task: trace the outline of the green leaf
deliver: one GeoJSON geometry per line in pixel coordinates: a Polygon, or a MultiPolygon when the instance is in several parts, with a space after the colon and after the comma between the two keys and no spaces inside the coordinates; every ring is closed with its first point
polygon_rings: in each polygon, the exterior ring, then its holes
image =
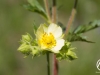
{"type": "Polygon", "coordinates": [[[92,22],[89,22],[89,24],[83,25],[78,26],[73,32],[73,33],[78,34],[85,33],[86,32],[94,29],[100,27],[100,20],[96,20],[92,22]]]}
{"type": "Polygon", "coordinates": [[[68,41],[70,42],[81,41],[91,43],[96,43],[88,40],[87,39],[86,37],[79,34],[70,33],[67,38],[68,41]]]}
{"type": "Polygon", "coordinates": [[[28,4],[27,5],[23,5],[23,7],[24,7],[28,10],[32,12],[38,13],[39,14],[45,18],[46,19],[48,19],[46,13],[42,7],[38,2],[37,0],[28,0],[28,4]]]}
{"type": "Polygon", "coordinates": [[[67,37],[67,40],[71,42],[77,41],[81,41],[90,43],[94,43],[94,42],[87,40],[88,39],[84,36],[81,35],[86,32],[94,29],[100,27],[100,20],[96,20],[94,21],[89,23],[89,24],[78,26],[74,31],[69,33],[67,37]]]}
{"type": "Polygon", "coordinates": [[[37,0],[28,0],[28,4],[29,2],[33,7],[37,7],[39,10],[44,11],[44,10],[41,6],[37,0]]]}

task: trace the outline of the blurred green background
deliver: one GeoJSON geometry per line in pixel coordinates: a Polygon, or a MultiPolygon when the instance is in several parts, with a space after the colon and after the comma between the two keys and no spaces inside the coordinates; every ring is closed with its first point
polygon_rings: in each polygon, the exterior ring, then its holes
{"type": "MultiPolygon", "coordinates": [[[[21,35],[25,34],[27,32],[33,35],[33,22],[35,21],[38,26],[40,23],[44,23],[44,21],[38,14],[30,12],[23,8],[21,5],[24,2],[26,2],[26,0],[0,0],[0,75],[47,75],[46,70],[47,72],[46,63],[46,58],[45,56],[37,57],[32,59],[31,56],[30,56],[25,59],[23,57],[25,56],[16,50],[19,46],[19,42],[21,38],[21,35]]],[[[95,72],[98,71],[96,67],[96,63],[100,58],[100,28],[90,31],[87,33],[84,34],[87,35],[89,40],[92,40],[97,43],[93,44],[92,44],[81,42],[74,42],[73,45],[77,47],[76,53],[79,58],[71,62],[66,61],[66,60],[59,62],[59,75],[98,75],[100,74],[95,72]]],[[[73,27],[75,27],[78,25],[85,24],[96,19],[100,19],[100,0],[79,0],[77,10],[77,14],[75,20],[73,24],[73,27]]],[[[61,6],[62,6],[58,11],[58,21],[60,21],[64,24],[66,25],[71,12],[73,6],[74,0],[57,0],[58,7],[61,6]]],[[[41,4],[42,5],[43,5],[43,1],[42,0],[38,0],[41,4]]],[[[51,59],[52,61],[52,56],[51,59]]],[[[52,63],[51,64],[52,66],[52,63]]]]}

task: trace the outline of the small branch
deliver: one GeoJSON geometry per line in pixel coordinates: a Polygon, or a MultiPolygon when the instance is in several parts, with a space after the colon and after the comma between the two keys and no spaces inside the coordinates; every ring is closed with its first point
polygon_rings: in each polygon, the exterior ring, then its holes
{"type": "Polygon", "coordinates": [[[66,36],[68,34],[70,27],[72,24],[75,17],[77,4],[78,2],[78,0],[75,0],[74,6],[72,10],[71,15],[67,24],[65,32],[66,36]]]}
{"type": "Polygon", "coordinates": [[[56,23],[56,0],[52,0],[53,4],[52,9],[52,22],[55,23],[56,23]]]}
{"type": "Polygon", "coordinates": [[[47,14],[49,21],[51,22],[50,12],[48,2],[48,0],[44,0],[45,7],[47,14]]]}
{"type": "Polygon", "coordinates": [[[49,53],[47,53],[47,75],[50,75],[50,62],[49,53]]]}

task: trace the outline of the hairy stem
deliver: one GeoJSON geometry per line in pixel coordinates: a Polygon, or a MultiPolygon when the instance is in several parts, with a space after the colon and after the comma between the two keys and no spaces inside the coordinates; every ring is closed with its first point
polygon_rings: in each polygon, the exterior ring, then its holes
{"type": "Polygon", "coordinates": [[[49,21],[50,23],[51,21],[50,12],[48,2],[48,0],[44,0],[45,7],[47,14],[49,21]]]}
{"type": "Polygon", "coordinates": [[[76,11],[77,10],[73,9],[70,17],[66,27],[65,34],[67,35],[69,31],[71,25],[72,25],[76,12],[76,11]]]}
{"type": "Polygon", "coordinates": [[[66,27],[65,34],[67,35],[71,26],[73,22],[75,17],[77,4],[78,0],[75,0],[74,6],[72,10],[71,15],[68,22],[66,27]]]}

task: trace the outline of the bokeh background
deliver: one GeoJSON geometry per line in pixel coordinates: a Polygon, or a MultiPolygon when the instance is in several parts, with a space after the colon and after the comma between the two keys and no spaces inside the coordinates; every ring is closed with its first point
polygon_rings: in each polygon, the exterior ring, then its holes
{"type": "MultiPolygon", "coordinates": [[[[46,59],[45,55],[40,57],[36,57],[32,59],[31,56],[28,57],[24,59],[24,55],[17,51],[17,49],[19,46],[19,42],[21,38],[21,35],[25,34],[27,32],[34,36],[33,33],[33,22],[35,21],[37,25],[37,27],[40,23],[44,23],[44,21],[38,14],[30,12],[25,9],[21,6],[26,0],[0,0],[0,75],[47,75],[46,70],[47,72],[46,63],[46,59]]],[[[59,75],[98,75],[100,74],[96,73],[98,71],[96,67],[96,63],[100,58],[100,28],[93,30],[86,33],[84,35],[88,36],[88,39],[93,41],[97,43],[93,44],[81,42],[75,42],[74,41],[73,46],[77,47],[76,53],[79,58],[71,62],[66,61],[66,60],[59,62],[59,75]]],[[[74,22],[72,27],[75,27],[79,25],[85,24],[96,19],[100,19],[100,0],[79,0],[77,10],[77,14],[74,22]]],[[[71,12],[73,6],[74,0],[57,0],[57,7],[60,7],[58,11],[58,20],[62,22],[65,26],[66,25],[71,12]]],[[[38,0],[43,7],[43,0],[38,0]]],[[[51,6],[51,1],[50,4],[51,6]]],[[[52,56],[51,59],[52,61],[52,56]]],[[[50,1],[52,0],[48,0],[50,1]]],[[[52,63],[51,64],[52,66],[52,63]]]]}

